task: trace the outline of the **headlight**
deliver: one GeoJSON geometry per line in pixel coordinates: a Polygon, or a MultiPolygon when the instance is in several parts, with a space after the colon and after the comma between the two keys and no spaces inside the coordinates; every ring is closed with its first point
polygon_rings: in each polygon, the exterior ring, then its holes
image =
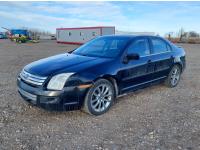
{"type": "Polygon", "coordinates": [[[61,73],[63,74],[59,74],[52,77],[47,86],[47,89],[52,90],[62,90],[67,80],[70,76],[74,74],[75,73],[61,73]]]}

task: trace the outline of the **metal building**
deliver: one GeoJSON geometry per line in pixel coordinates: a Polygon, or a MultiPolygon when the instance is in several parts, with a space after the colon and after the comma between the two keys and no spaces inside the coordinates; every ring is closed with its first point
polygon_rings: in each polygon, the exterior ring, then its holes
{"type": "Polygon", "coordinates": [[[111,35],[115,34],[115,27],[113,26],[99,26],[97,27],[89,27],[71,28],[58,28],[56,29],[56,33],[57,43],[70,44],[82,44],[98,36],[105,35],[111,35]]]}

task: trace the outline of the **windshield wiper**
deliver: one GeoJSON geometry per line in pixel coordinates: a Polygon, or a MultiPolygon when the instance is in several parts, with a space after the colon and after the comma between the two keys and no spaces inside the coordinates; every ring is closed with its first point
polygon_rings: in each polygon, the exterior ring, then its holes
{"type": "Polygon", "coordinates": [[[79,54],[83,56],[87,56],[89,55],[83,54],[79,54]]]}
{"type": "Polygon", "coordinates": [[[73,54],[84,56],[88,56],[88,55],[80,53],[75,53],[73,54]]]}

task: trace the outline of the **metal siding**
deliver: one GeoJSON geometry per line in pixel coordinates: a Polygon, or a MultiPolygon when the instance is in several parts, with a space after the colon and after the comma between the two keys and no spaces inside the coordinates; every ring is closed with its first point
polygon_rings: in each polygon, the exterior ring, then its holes
{"type": "Polygon", "coordinates": [[[100,35],[101,35],[100,30],[100,28],[95,28],[91,29],[75,29],[77,30],[73,29],[57,29],[57,42],[60,43],[68,42],[75,43],[84,43],[100,35]],[[96,32],[96,36],[91,35],[93,34],[91,33],[96,32]],[[69,32],[71,32],[71,36],[69,36],[69,32]],[[80,36],[80,31],[82,34],[82,36],[80,36]]]}
{"type": "Polygon", "coordinates": [[[114,35],[115,33],[115,27],[103,27],[102,30],[102,35],[114,35]]]}

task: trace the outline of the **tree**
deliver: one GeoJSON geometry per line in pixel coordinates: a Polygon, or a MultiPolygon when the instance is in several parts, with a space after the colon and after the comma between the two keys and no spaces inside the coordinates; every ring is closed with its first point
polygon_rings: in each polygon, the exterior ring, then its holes
{"type": "Polygon", "coordinates": [[[180,39],[181,42],[184,36],[185,38],[187,34],[186,32],[185,32],[183,28],[182,27],[179,31],[179,34],[178,32],[180,39]]]}
{"type": "Polygon", "coordinates": [[[189,34],[189,37],[195,37],[193,38],[199,37],[199,34],[198,33],[194,31],[191,31],[187,34],[189,34]]]}

